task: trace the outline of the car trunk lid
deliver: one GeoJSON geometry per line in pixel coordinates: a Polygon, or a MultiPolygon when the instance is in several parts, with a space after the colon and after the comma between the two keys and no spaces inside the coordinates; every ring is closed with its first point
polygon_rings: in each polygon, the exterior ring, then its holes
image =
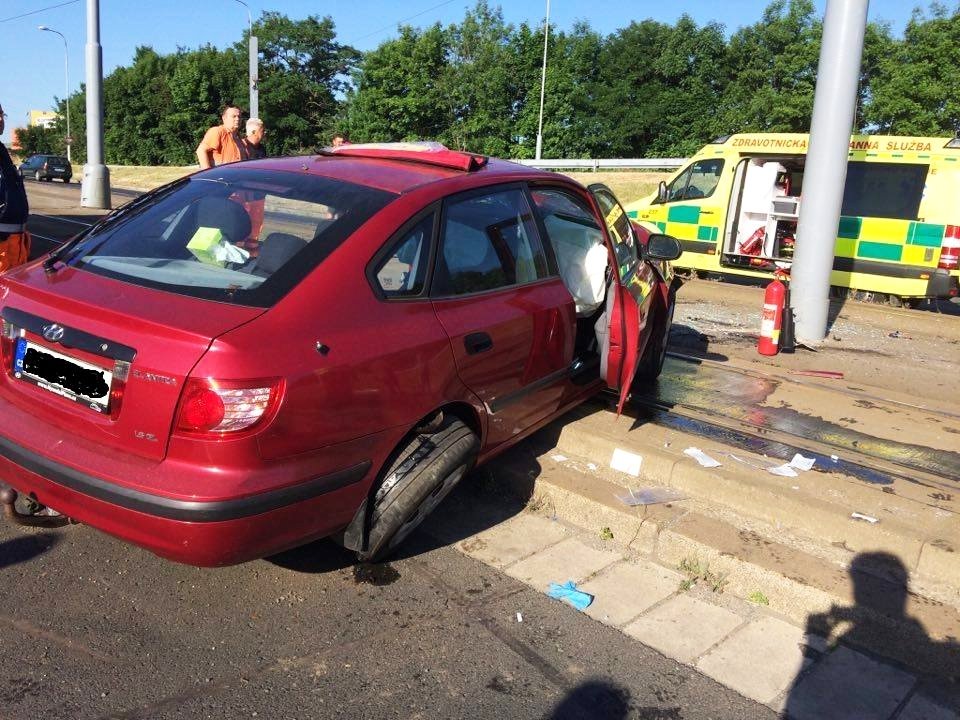
{"type": "Polygon", "coordinates": [[[4,323],[4,370],[0,384],[0,397],[27,409],[64,430],[64,436],[74,436],[150,459],[161,460],[165,455],[182,388],[189,373],[216,337],[257,317],[264,309],[217,303],[137,286],[67,267],[48,275],[37,265],[10,273],[0,285],[0,310],[4,323]]]}

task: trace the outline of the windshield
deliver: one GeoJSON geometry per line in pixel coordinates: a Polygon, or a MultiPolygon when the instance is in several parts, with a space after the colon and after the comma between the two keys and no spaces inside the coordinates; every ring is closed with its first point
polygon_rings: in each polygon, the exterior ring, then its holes
{"type": "Polygon", "coordinates": [[[132,283],[192,296],[263,307],[270,306],[299,282],[355,230],[396,196],[386,192],[333,179],[295,173],[260,169],[249,164],[245,167],[218,168],[143,198],[134,212],[119,212],[91,232],[64,260],[72,266],[132,283]]]}

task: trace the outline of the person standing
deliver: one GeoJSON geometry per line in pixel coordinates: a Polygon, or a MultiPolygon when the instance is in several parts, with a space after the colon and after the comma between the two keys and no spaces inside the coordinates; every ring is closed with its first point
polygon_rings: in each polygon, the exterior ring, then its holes
{"type": "Polygon", "coordinates": [[[249,118],[246,123],[246,137],[241,140],[242,145],[246,155],[245,159],[255,160],[266,157],[266,152],[262,144],[262,141],[265,134],[265,129],[263,121],[258,118],[249,118]]]}
{"type": "MultiPolygon", "coordinates": [[[[31,241],[26,225],[29,213],[28,201],[22,179],[13,163],[5,146],[0,141],[0,273],[28,261],[31,241]]],[[[6,116],[0,105],[0,134],[4,133],[6,116]]]]}
{"type": "Polygon", "coordinates": [[[245,159],[244,150],[238,132],[240,125],[241,110],[238,106],[231,104],[226,104],[221,113],[222,124],[208,129],[196,150],[197,156],[201,169],[205,169],[245,159]]]}

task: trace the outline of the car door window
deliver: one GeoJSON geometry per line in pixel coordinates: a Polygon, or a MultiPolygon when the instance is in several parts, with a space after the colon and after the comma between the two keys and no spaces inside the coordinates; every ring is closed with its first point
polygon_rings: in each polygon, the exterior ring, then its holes
{"type": "Polygon", "coordinates": [[[711,196],[714,192],[719,182],[724,164],[724,159],[711,159],[698,161],[687,168],[670,183],[667,188],[667,202],[704,198],[711,196]]]}
{"type": "Polygon", "coordinates": [[[636,266],[639,260],[638,245],[636,237],[628,216],[609,189],[601,185],[595,185],[590,188],[599,204],[608,232],[613,243],[620,278],[624,279],[636,266]]]}
{"type": "Polygon", "coordinates": [[[400,238],[387,253],[386,257],[376,267],[376,281],[387,298],[414,297],[422,293],[424,286],[429,257],[430,242],[435,216],[431,213],[400,238]]]}
{"type": "Polygon", "coordinates": [[[441,246],[432,291],[434,295],[460,295],[533,282],[549,276],[546,259],[531,211],[522,190],[510,189],[449,202],[445,210],[441,246]]]}

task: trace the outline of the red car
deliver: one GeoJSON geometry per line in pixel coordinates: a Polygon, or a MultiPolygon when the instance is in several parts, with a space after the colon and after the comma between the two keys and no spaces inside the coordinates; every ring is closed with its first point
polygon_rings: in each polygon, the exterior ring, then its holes
{"type": "Polygon", "coordinates": [[[673,278],[668,262],[681,252],[677,240],[633,227],[612,193],[602,185],[585,189],[569,178],[430,144],[347,146],[316,156],[264,160],[211,168],[139,197],[50,255],[1,276],[0,471],[6,515],[24,524],[69,517],[174,560],[204,567],[239,563],[331,535],[365,559],[379,559],[392,550],[476,463],[484,462],[606,386],[619,390],[622,404],[636,375],[651,380],[661,371],[673,309],[673,278]]]}

